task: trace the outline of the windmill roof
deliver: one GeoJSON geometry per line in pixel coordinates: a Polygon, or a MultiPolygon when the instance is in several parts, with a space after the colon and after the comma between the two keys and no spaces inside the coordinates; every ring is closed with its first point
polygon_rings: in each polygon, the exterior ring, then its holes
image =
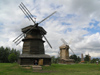
{"type": "MultiPolygon", "coordinates": [[[[37,30],[37,28],[33,25],[32,25],[22,28],[22,32],[25,33],[33,27],[32,31],[33,30],[37,30]]],[[[47,33],[44,29],[43,27],[39,26],[38,25],[38,29],[44,33],[42,34],[46,34],[47,33]]]]}
{"type": "Polygon", "coordinates": [[[59,47],[60,48],[65,48],[70,46],[64,44],[59,47]]]}

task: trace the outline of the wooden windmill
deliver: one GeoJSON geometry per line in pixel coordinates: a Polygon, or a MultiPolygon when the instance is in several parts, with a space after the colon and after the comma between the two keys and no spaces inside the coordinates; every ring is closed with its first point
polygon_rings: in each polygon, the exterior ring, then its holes
{"type": "Polygon", "coordinates": [[[64,39],[61,39],[61,40],[64,44],[59,47],[60,49],[60,59],[59,63],[62,63],[69,64],[74,62],[74,60],[69,58],[69,48],[73,53],[74,54],[75,54],[68,44],[64,39]]]}
{"type": "Polygon", "coordinates": [[[16,38],[12,41],[16,43],[17,46],[21,41],[25,42],[23,44],[23,48],[22,53],[19,58],[19,64],[22,65],[33,65],[35,61],[38,61],[38,66],[40,63],[41,65],[40,60],[42,60],[42,65],[49,65],[51,64],[51,60],[50,56],[45,54],[44,43],[45,41],[41,38],[45,37],[44,38],[50,47],[52,48],[52,47],[45,36],[47,32],[45,31],[43,27],[39,26],[40,22],[41,23],[51,16],[55,13],[56,13],[56,11],[52,13],[52,14],[48,16],[44,19],[42,20],[38,23],[37,24],[34,17],[22,2],[21,3],[19,7],[21,9],[28,19],[34,23],[34,25],[30,25],[24,28],[22,28],[22,34],[21,34],[16,38]]]}

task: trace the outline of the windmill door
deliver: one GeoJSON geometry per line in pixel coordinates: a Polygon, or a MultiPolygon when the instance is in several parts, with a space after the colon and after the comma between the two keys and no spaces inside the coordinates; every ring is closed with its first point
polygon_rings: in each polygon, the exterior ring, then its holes
{"type": "Polygon", "coordinates": [[[38,65],[43,65],[43,59],[39,59],[38,65]]]}

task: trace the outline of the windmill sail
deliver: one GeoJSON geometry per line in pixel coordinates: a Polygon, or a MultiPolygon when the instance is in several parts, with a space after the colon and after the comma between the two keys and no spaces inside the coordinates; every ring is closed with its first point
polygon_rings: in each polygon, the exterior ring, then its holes
{"type": "Polygon", "coordinates": [[[56,13],[56,11],[54,12],[41,21],[37,24],[39,24],[51,16],[55,13],[56,13]]]}
{"type": "Polygon", "coordinates": [[[75,54],[66,41],[62,38],[61,40],[64,44],[69,46],[70,50],[74,53],[72,54],[75,54]]]}
{"type": "Polygon", "coordinates": [[[29,20],[30,22],[30,18],[28,16],[20,6],[19,7],[25,15],[29,20]]]}
{"type": "Polygon", "coordinates": [[[23,35],[23,33],[21,34],[16,38],[13,40],[13,42],[17,40],[19,37],[23,35]]]}
{"type": "Polygon", "coordinates": [[[25,8],[22,4],[20,4],[20,8],[21,6],[24,11],[32,21],[35,25],[35,22],[30,15],[30,14],[25,8]]]}
{"type": "Polygon", "coordinates": [[[75,54],[71,48],[69,49],[73,52],[74,56],[75,54]]]}
{"type": "Polygon", "coordinates": [[[47,42],[51,49],[53,47],[51,45],[45,36],[43,35],[44,38],[47,42]]]}
{"type": "Polygon", "coordinates": [[[30,15],[30,16],[34,17],[30,12],[25,5],[21,2],[21,3],[29,13],[30,15]]]}
{"type": "Polygon", "coordinates": [[[61,40],[65,45],[69,45],[68,44],[62,37],[61,40]]]}

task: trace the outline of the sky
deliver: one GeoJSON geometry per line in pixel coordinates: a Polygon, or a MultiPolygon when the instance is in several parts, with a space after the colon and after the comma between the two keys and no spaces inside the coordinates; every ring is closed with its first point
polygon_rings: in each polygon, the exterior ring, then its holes
{"type": "MultiPolygon", "coordinates": [[[[33,25],[33,22],[28,20],[18,6],[19,6],[22,1],[25,5],[30,11],[34,16],[36,19],[37,24],[39,22],[49,15],[55,11],[57,11],[56,13],[43,22],[38,25],[41,26],[47,31],[47,34],[45,35],[52,46],[53,48],[51,49],[47,43],[47,42],[44,43],[45,49],[45,53],[50,55],[51,56],[58,56],[58,54],[60,51],[59,47],[64,43],[61,40],[62,37],[69,45],[76,55],[81,56],[82,52],[84,56],[88,54],[93,58],[100,58],[100,18],[100,0],[0,0],[0,46],[14,48],[21,51],[22,53],[23,42],[16,46],[17,45],[13,42],[12,42],[18,35],[22,33],[21,30],[23,28],[30,25],[33,25]]],[[[73,54],[70,49],[69,52],[71,56],[73,54]]]]}

